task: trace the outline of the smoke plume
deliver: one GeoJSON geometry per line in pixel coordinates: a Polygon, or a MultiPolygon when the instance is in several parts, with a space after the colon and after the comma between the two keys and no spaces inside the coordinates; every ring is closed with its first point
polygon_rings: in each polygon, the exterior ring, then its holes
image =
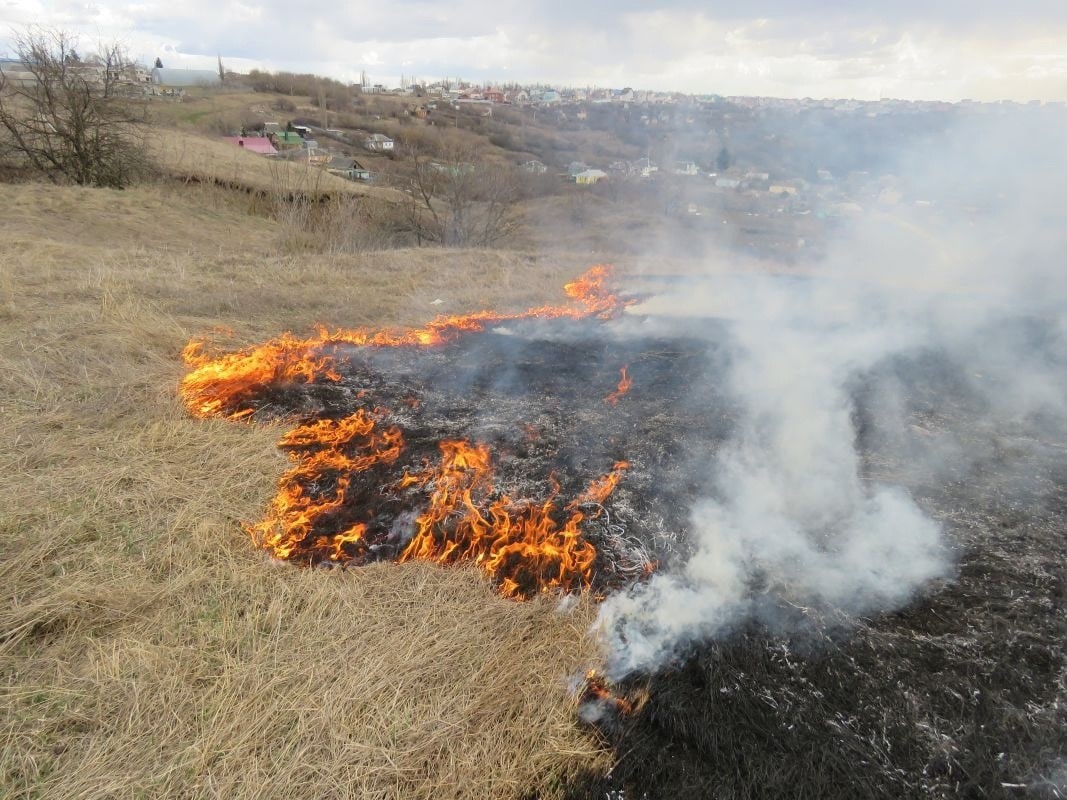
{"type": "Polygon", "coordinates": [[[901,156],[895,181],[906,201],[871,208],[840,237],[816,272],[800,278],[715,269],[635,311],[710,320],[726,320],[729,367],[721,377],[739,411],[731,441],[714,453],[695,455],[708,474],[705,495],[691,506],[690,553],[681,563],[604,602],[599,622],[609,647],[609,668],[617,675],[655,668],[692,642],[727,634],[748,620],[789,629],[809,612],[858,615],[901,607],[939,578],[951,578],[955,546],[908,491],[951,470],[959,476],[991,446],[999,425],[1026,425],[1037,434],[1063,423],[1067,381],[1067,295],[1061,261],[1067,232],[1057,177],[1067,173],[1054,129],[1031,119],[1010,123],[997,119],[958,126],[945,141],[901,156]],[[951,380],[979,421],[965,442],[950,429],[932,432],[920,446],[907,435],[914,410],[898,376],[932,356],[940,379],[951,380]],[[869,475],[860,439],[905,453],[914,480],[889,482],[869,475]],[[869,387],[861,416],[857,402],[857,386],[869,387]]]}

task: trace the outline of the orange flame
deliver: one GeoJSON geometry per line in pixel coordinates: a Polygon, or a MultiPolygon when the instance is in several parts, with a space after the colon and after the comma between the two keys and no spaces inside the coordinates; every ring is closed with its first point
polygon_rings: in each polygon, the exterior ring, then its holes
{"type": "Polygon", "coordinates": [[[564,522],[557,522],[556,487],[551,496],[539,503],[513,499],[506,495],[493,499],[492,469],[487,446],[463,441],[441,442],[441,463],[414,476],[405,476],[411,485],[433,486],[429,507],[416,520],[416,532],[399,560],[423,559],[445,564],[473,560],[497,582],[503,595],[527,597],[539,591],[568,590],[588,587],[592,581],[596,549],[581,536],[580,526],[587,514],[579,506],[602,502],[614,489],[629,464],[618,461],[611,473],[595,480],[583,493],[564,507],[564,522]]]}
{"type": "MultiPolygon", "coordinates": [[[[539,592],[581,590],[593,582],[596,550],[582,535],[581,523],[602,513],[600,505],[613,492],[629,464],[621,460],[564,506],[557,503],[560,485],[551,477],[552,491],[544,501],[513,499],[494,487],[492,459],[487,445],[461,440],[439,442],[440,458],[390,481],[383,473],[382,492],[420,492],[429,498],[414,520],[414,534],[399,553],[399,560],[424,559],[446,564],[472,560],[491,577],[505,596],[524,598],[539,592]]],[[[291,466],[277,481],[277,490],[262,520],[245,527],[255,543],[280,559],[346,562],[366,556],[374,527],[373,510],[367,510],[366,519],[353,521],[353,481],[364,472],[394,465],[406,448],[401,429],[381,423],[388,412],[359,410],[345,418],[305,421],[286,433],[277,444],[288,451],[291,466]]],[[[577,305],[540,307],[511,315],[488,311],[435,319],[425,327],[405,330],[320,330],[311,338],[299,338],[288,332],[261,345],[228,354],[211,355],[204,340],[189,341],[181,356],[191,369],[181,383],[181,395],[193,416],[239,419],[253,415],[256,393],[268,387],[339,379],[330,345],[386,346],[436,346],[496,322],[537,317],[610,317],[627,304],[605,288],[609,269],[598,265],[564,288],[577,305]]],[[[416,408],[419,399],[411,397],[403,401],[416,408]]]]}
{"type": "Polygon", "coordinates": [[[204,341],[194,340],[188,343],[182,353],[183,361],[193,369],[181,381],[180,394],[191,414],[202,418],[220,416],[234,419],[253,414],[245,402],[265,386],[308,383],[318,380],[338,380],[340,376],[333,369],[335,358],[329,352],[330,346],[343,345],[386,347],[440,345],[454,340],[464,333],[482,331],[489,324],[533,318],[609,318],[630,303],[607,289],[610,267],[598,264],[564,287],[566,294],[577,304],[569,306],[543,306],[516,313],[504,313],[486,310],[464,315],[438,317],[420,329],[339,329],[330,331],[321,326],[313,337],[301,338],[287,332],[263,344],[215,357],[208,355],[204,341]]]}
{"type": "Polygon", "coordinates": [[[300,425],[282,437],[278,445],[290,449],[290,460],[296,463],[278,480],[276,494],[269,506],[265,519],[246,528],[257,544],[281,559],[312,558],[326,550],[331,561],[346,559],[345,545],[359,542],[365,532],[367,525],[359,523],[330,536],[321,536],[308,543],[309,536],[325,517],[342,506],[353,475],[378,465],[391,463],[399,457],[404,444],[400,431],[393,426],[377,431],[375,418],[361,409],[341,420],[318,420],[300,425]],[[311,494],[305,486],[333,483],[332,488],[319,494],[311,494]]]}
{"type": "Polygon", "coordinates": [[[628,374],[628,365],[624,365],[620,370],[620,379],[616,390],[604,398],[604,401],[610,405],[615,406],[621,397],[628,393],[633,384],[633,380],[628,374]]]}
{"type": "Polygon", "coordinates": [[[617,695],[612,691],[606,678],[593,668],[586,673],[584,687],[579,698],[581,702],[599,701],[608,705],[617,713],[623,715],[630,715],[635,709],[635,705],[628,698],[617,695]]]}

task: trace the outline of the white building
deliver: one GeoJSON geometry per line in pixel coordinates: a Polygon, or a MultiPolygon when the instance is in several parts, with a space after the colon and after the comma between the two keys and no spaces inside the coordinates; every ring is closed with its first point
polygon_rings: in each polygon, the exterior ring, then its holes
{"type": "Polygon", "coordinates": [[[217,70],[207,69],[157,68],[152,69],[151,76],[151,83],[158,86],[183,88],[201,86],[219,86],[222,82],[217,70]]]}
{"type": "Polygon", "coordinates": [[[364,147],[368,150],[379,152],[388,152],[394,150],[394,140],[380,133],[376,133],[367,137],[364,142],[364,147]]]}

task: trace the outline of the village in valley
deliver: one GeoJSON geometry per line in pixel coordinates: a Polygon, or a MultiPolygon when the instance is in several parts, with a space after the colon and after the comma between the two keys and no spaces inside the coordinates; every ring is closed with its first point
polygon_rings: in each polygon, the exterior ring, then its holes
{"type": "MultiPolygon", "coordinates": [[[[1066,115],[1064,102],[927,102],[910,100],[784,99],[597,87],[559,87],[402,78],[396,87],[371,82],[364,72],[355,84],[309,74],[227,71],[220,56],[217,70],[126,64],[112,76],[109,67],[87,63],[82,69],[104,73],[126,92],[146,96],[153,115],[163,125],[211,137],[274,162],[287,162],[361,184],[398,190],[411,198],[407,224],[389,222],[399,244],[425,241],[418,218],[455,195],[458,182],[476,207],[496,221],[475,239],[460,233],[452,244],[558,246],[608,254],[642,252],[652,229],[697,247],[724,246],[763,259],[792,264],[819,257],[826,234],[841,222],[906,206],[921,214],[936,214],[948,207],[966,209],[996,196],[995,175],[989,174],[989,196],[929,196],[925,188],[901,179],[892,155],[904,143],[915,152],[936,144],[955,123],[968,118],[1029,115],[1037,121],[1066,115]]],[[[19,80],[21,65],[10,59],[0,64],[5,79],[19,80]]]]}
{"type": "Polygon", "coordinates": [[[226,71],[220,58],[218,70],[141,67],[127,80],[151,98],[160,115],[268,159],[303,164],[358,183],[392,187],[415,196],[420,174],[437,172],[435,190],[443,179],[492,173],[498,183],[505,174],[512,189],[506,204],[551,233],[532,234],[539,243],[559,240],[596,250],[636,251],[644,246],[641,231],[650,224],[673,226],[680,237],[738,248],[758,257],[790,262],[817,256],[824,233],[840,221],[906,204],[924,213],[937,213],[939,204],[979,202],[976,197],[934,198],[896,177],[895,165],[884,155],[903,140],[917,147],[937,140],[956,120],[974,115],[1065,115],[1065,103],[870,101],[697,95],[630,88],[588,88],[479,84],[456,80],[425,82],[406,78],[393,88],[363,79],[351,84],[310,75],[258,72],[242,75],[226,71]],[[602,231],[595,241],[582,238],[592,219],[602,231]]]}
{"type": "MultiPolygon", "coordinates": [[[[608,231],[591,246],[639,247],[630,235],[649,218],[672,220],[683,235],[733,244],[756,255],[791,261],[817,251],[825,227],[902,204],[933,214],[943,202],[976,203],[976,197],[929,197],[895,176],[888,143],[934,144],[960,116],[1020,114],[1065,115],[1065,103],[971,102],[742,97],[593,87],[475,84],[459,80],[424,82],[406,78],[393,88],[364,79],[352,84],[310,76],[262,73],[235,75],[222,69],[217,69],[145,68],[137,78],[154,97],[192,109],[212,94],[250,92],[265,96],[237,112],[212,117],[213,131],[229,142],[266,158],[302,162],[345,178],[410,191],[414,165],[423,161],[433,170],[452,177],[479,169],[509,173],[517,184],[513,200],[543,218],[555,215],[537,201],[547,195],[565,198],[573,222],[584,228],[631,217],[627,231],[608,231]]],[[[555,227],[567,221],[547,220],[555,227]]]]}

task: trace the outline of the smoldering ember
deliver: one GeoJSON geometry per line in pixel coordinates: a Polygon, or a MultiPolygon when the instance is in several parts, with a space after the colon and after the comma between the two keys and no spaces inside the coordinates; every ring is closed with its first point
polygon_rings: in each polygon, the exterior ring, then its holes
{"type": "MultiPolygon", "coordinates": [[[[1065,710],[1057,701],[1066,669],[1056,614],[1066,592],[1050,565],[1063,557],[1067,473],[1061,445],[1039,433],[1048,420],[998,419],[991,396],[1005,389],[946,344],[918,336],[888,345],[901,321],[878,327],[879,345],[839,348],[862,329],[834,318],[815,336],[791,320],[780,330],[798,339],[766,345],[746,337],[742,312],[678,300],[705,292],[692,278],[613,276],[608,267],[596,267],[566,286],[567,302],[514,313],[488,311],[434,320],[421,329],[320,330],[234,351],[202,339],[189,342],[181,394],[191,414],[243,423],[284,420],[291,426],[278,442],[291,460],[263,517],[245,525],[253,541],[274,557],[310,566],[356,567],[382,560],[477,564],[500,594],[517,600],[587,591],[606,601],[601,619],[608,651],[605,668],[575,680],[579,716],[616,749],[611,773],[576,775],[566,792],[576,798],[716,796],[793,796],[799,784],[814,796],[1012,796],[1021,786],[1057,797],[1059,759],[1067,745],[1065,710]],[[763,370],[779,371],[782,357],[805,376],[780,386],[799,393],[768,401],[796,407],[799,420],[762,409],[744,389],[763,370]],[[799,511],[784,478],[798,478],[785,452],[812,446],[799,482],[841,480],[799,511]],[[738,519],[764,527],[726,542],[738,519]],[[813,352],[795,358],[797,342],[813,352]]],[[[997,320],[999,334],[1062,365],[1048,320],[1022,314],[997,320]]],[[[805,278],[743,276],[733,284],[763,283],[817,297],[805,278]]]]}

